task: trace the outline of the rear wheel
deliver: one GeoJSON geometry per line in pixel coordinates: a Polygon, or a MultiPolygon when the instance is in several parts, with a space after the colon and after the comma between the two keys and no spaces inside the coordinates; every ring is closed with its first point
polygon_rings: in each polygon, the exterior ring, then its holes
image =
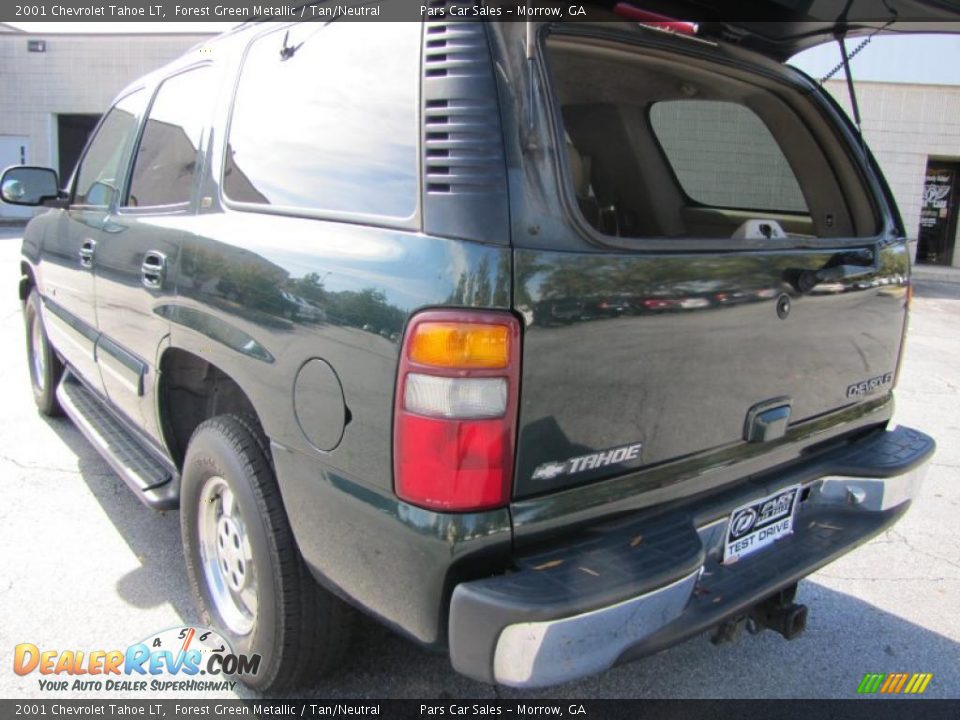
{"type": "Polygon", "coordinates": [[[234,652],[261,656],[258,674],[239,677],[246,685],[262,691],[276,691],[298,686],[337,668],[347,648],[353,621],[353,611],[340,600],[317,585],[300,556],[287,520],[269,458],[267,443],[257,423],[248,417],[225,415],[205,421],[196,430],[188,446],[183,472],[181,495],[181,527],[190,582],[204,623],[219,629],[230,639],[234,652]]]}
{"type": "Polygon", "coordinates": [[[56,390],[64,369],[61,361],[54,351],[48,340],[42,320],[39,294],[35,288],[30,292],[24,307],[27,355],[31,385],[35,402],[40,412],[48,416],[58,416],[63,414],[56,396],[56,390]]]}

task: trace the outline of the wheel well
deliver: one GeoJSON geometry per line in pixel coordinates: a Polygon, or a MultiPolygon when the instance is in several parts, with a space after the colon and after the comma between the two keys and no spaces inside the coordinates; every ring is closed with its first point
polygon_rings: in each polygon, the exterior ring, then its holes
{"type": "Polygon", "coordinates": [[[180,469],[182,465],[188,443],[197,426],[207,419],[222,414],[235,414],[251,416],[259,422],[256,412],[250,400],[233,378],[201,357],[181,349],[171,348],[163,354],[160,364],[159,408],[161,424],[170,454],[180,469]]]}

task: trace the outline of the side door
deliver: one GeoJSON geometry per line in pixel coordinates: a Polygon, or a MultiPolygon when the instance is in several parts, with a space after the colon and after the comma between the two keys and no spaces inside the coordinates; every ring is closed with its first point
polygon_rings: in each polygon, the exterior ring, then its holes
{"type": "Polygon", "coordinates": [[[96,313],[93,271],[101,244],[106,219],[117,201],[142,113],[147,101],[147,93],[141,88],[121,98],[104,117],[88,144],[74,176],[69,208],[60,214],[57,227],[45,238],[41,256],[43,280],[44,320],[53,344],[71,367],[95,390],[103,390],[95,353],[99,333],[96,313]]]}
{"type": "Polygon", "coordinates": [[[163,81],[152,100],[132,164],[127,190],[117,209],[106,217],[102,231],[103,240],[97,251],[96,274],[96,300],[100,334],[97,346],[97,358],[106,392],[112,404],[155,440],[161,441],[155,398],[157,387],[157,355],[169,329],[166,310],[175,295],[175,271],[182,242],[196,214],[195,192],[202,162],[201,146],[208,123],[214,94],[212,66],[203,65],[175,74],[163,81]]]}

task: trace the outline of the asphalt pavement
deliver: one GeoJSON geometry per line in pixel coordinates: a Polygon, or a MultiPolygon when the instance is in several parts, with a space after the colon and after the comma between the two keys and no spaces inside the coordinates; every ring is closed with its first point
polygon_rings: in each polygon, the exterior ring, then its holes
{"type": "MultiPolygon", "coordinates": [[[[918,501],[898,526],[801,583],[798,600],[811,608],[806,634],[790,643],[769,632],[716,648],[705,636],[590,679],[533,694],[475,683],[454,673],[445,656],[430,653],[367,620],[361,624],[354,651],[340,675],[320,681],[302,695],[317,698],[722,698],[853,698],[864,672],[932,672],[924,698],[960,697],[960,411],[960,283],[923,280],[917,282],[907,352],[897,392],[896,421],[931,433],[940,444],[918,501]]],[[[198,621],[186,580],[177,513],[157,513],[141,505],[69,421],[44,419],[36,413],[30,394],[16,281],[19,276],[19,229],[0,229],[0,453],[0,698],[55,697],[39,689],[37,674],[20,677],[13,672],[13,647],[26,641],[45,648],[119,649],[167,628],[198,621]]],[[[240,687],[219,697],[255,697],[240,687]]],[[[60,698],[90,694],[56,694],[60,698]]]]}

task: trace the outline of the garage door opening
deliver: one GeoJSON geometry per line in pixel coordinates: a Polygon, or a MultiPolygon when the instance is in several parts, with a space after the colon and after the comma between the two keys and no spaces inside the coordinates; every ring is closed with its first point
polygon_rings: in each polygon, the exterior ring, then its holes
{"type": "Polygon", "coordinates": [[[64,185],[70,176],[78,161],[88,138],[94,129],[100,118],[100,114],[59,114],[57,118],[58,162],[58,173],[64,185]]]}

